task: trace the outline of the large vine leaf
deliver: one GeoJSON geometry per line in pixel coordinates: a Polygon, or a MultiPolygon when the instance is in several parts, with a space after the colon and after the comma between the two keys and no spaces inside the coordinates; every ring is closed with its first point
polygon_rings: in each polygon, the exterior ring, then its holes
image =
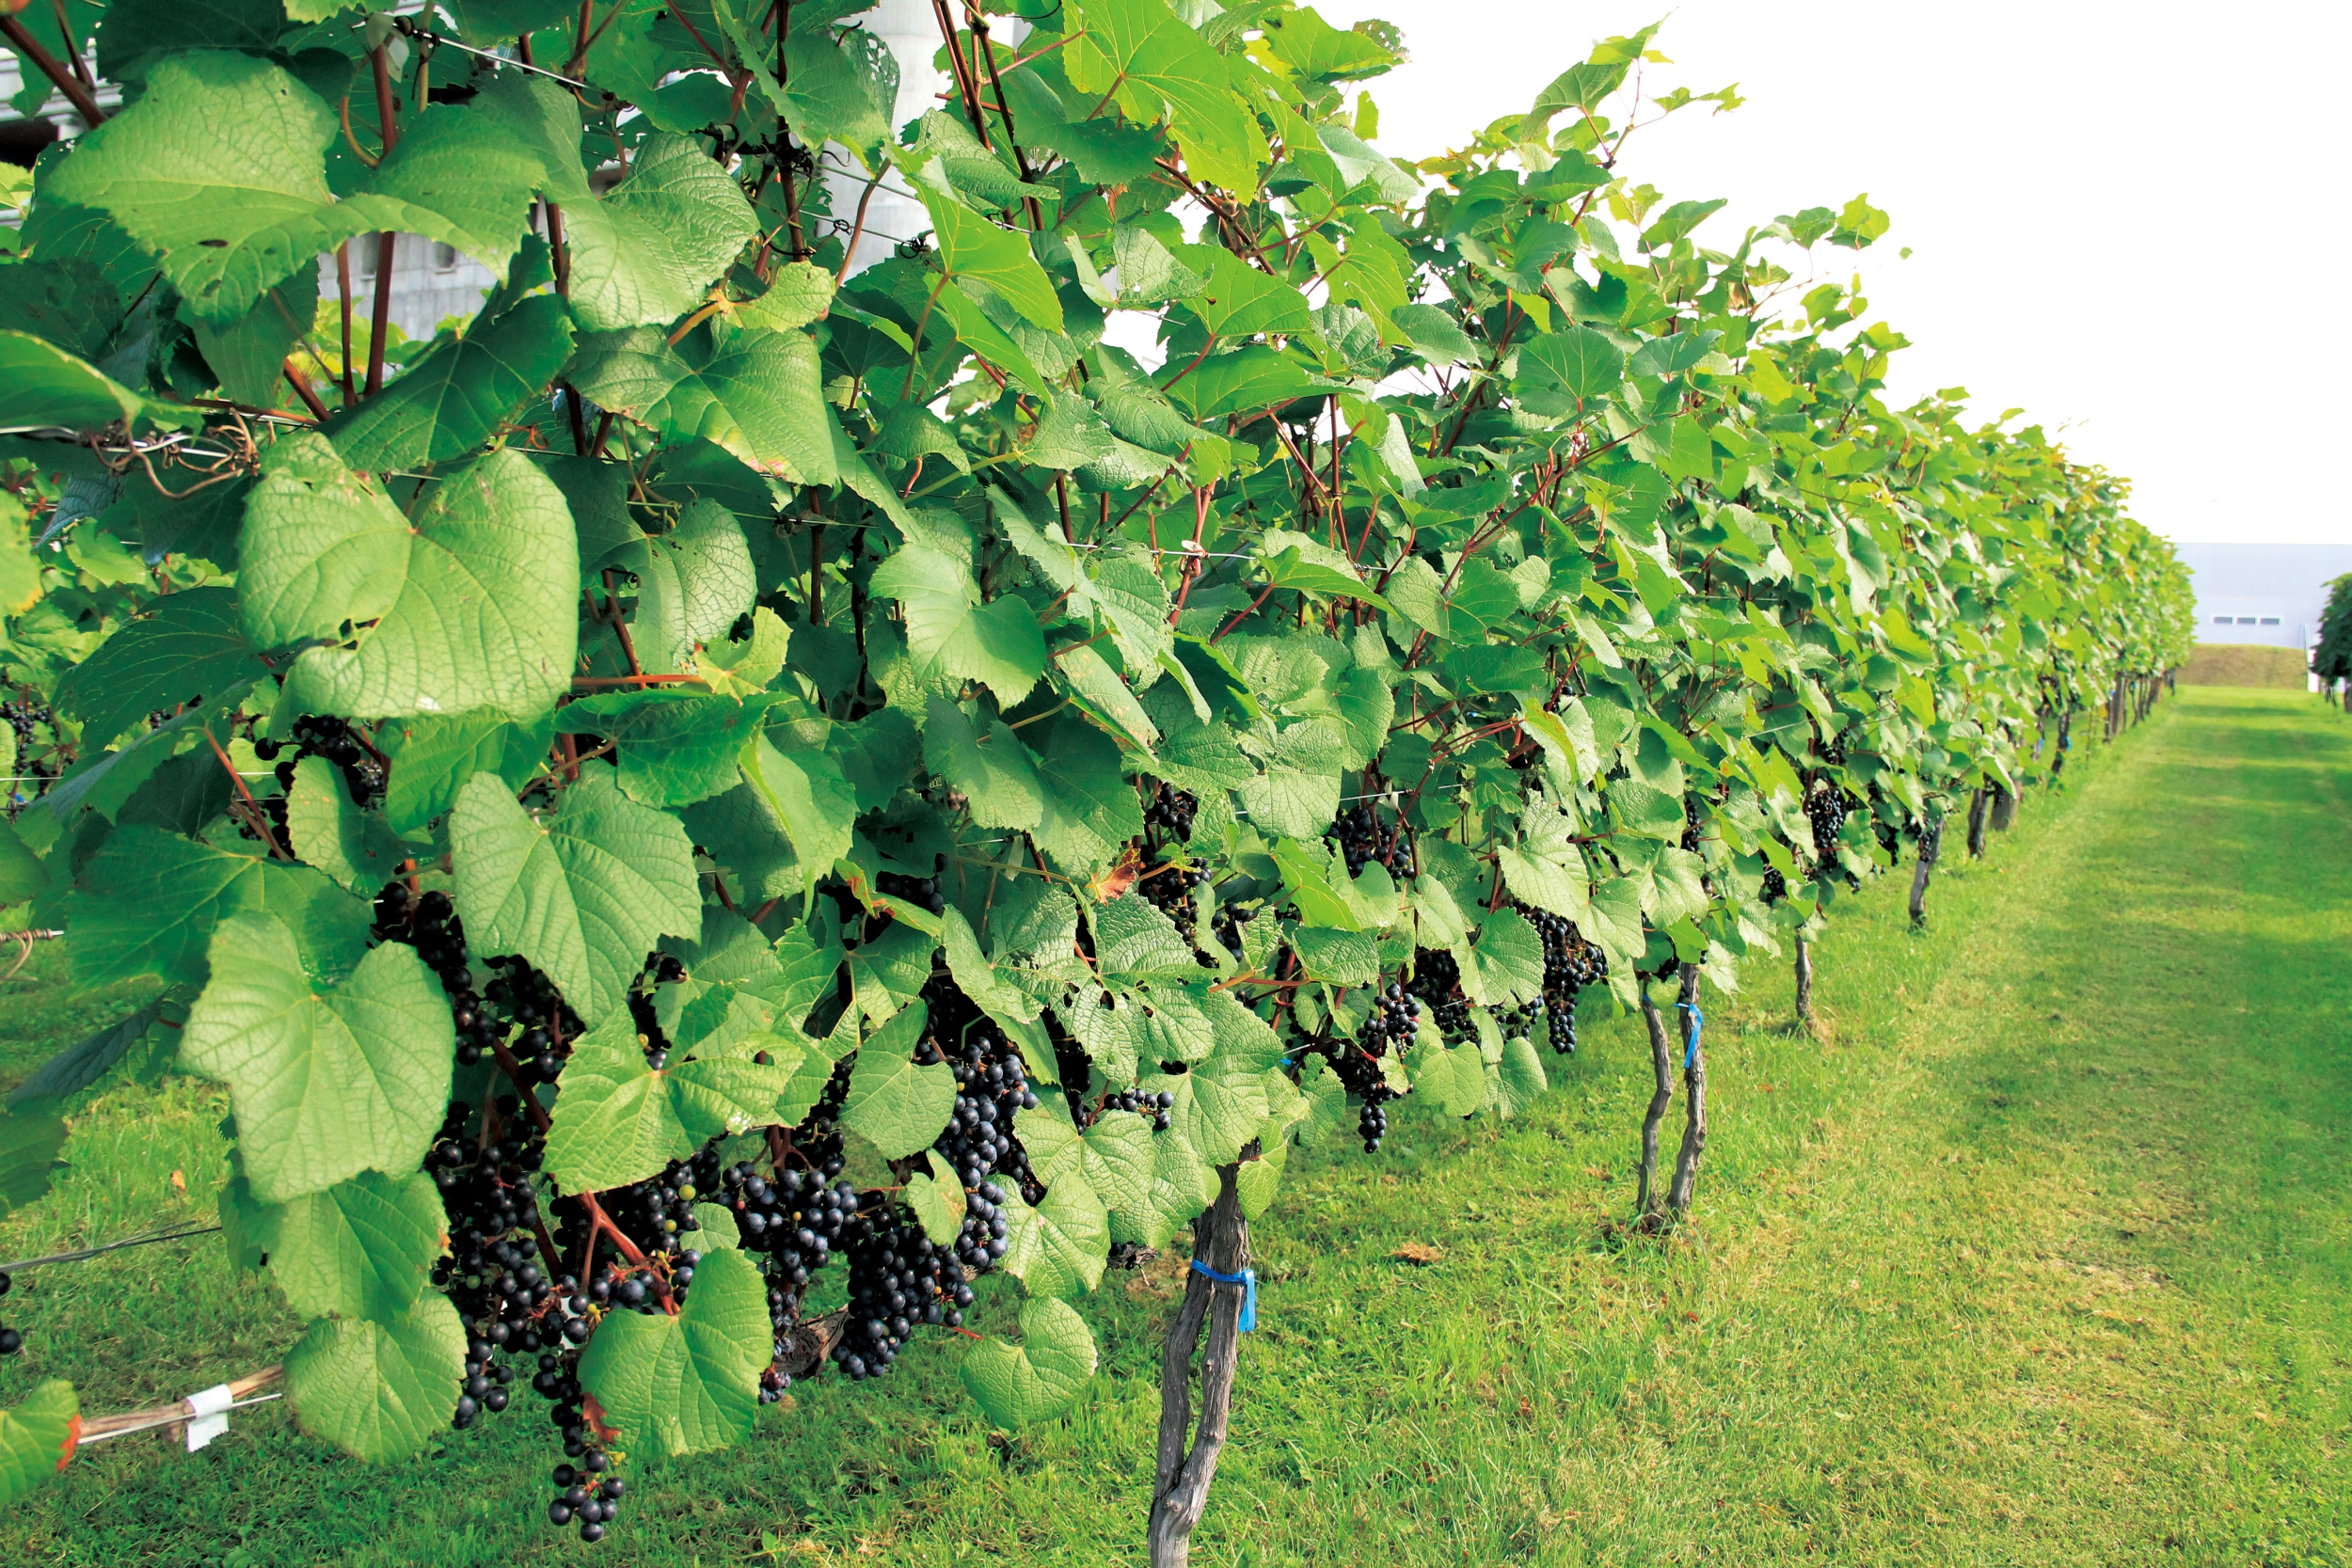
{"type": "Polygon", "coordinates": [[[62,1379],[45,1379],[15,1408],[0,1412],[0,1506],[10,1502],[38,1487],[65,1466],[73,1454],[81,1428],[80,1407],[73,1385],[62,1379]]]}
{"type": "Polygon", "coordinates": [[[1019,598],[1000,598],[985,603],[968,564],[927,545],[910,544],[897,550],[873,575],[872,593],[898,602],[905,620],[907,652],[919,679],[935,683],[943,678],[976,680],[987,686],[1003,707],[1021,702],[1045,672],[1046,648],[1031,610],[1019,598]]]}
{"type": "Polygon", "coordinates": [[[439,1125],[447,1103],[454,1040],[447,999],[413,948],[393,942],[370,951],[343,984],[323,991],[305,970],[292,933],[272,914],[238,914],[222,921],[211,940],[213,976],[190,1011],[181,1054],[188,1068],[228,1083],[249,1181],[258,1199],[278,1204],[322,1190],[369,1168],[400,1174],[416,1169],[439,1125]]]}
{"type": "Polygon", "coordinates": [[[368,941],[369,905],[349,895],[314,868],[290,866],[252,854],[226,850],[145,824],[125,824],[110,835],[84,869],[80,885],[66,898],[68,942],[77,981],[93,986],[151,974],[174,984],[201,985],[208,974],[207,942],[222,919],[240,912],[269,913],[284,921],[312,971],[322,974],[346,973],[358,961],[368,941]],[[174,919],[156,918],[162,908],[177,911],[174,919]]]}
{"type": "Polygon", "coordinates": [[[952,1068],[943,1061],[920,1067],[912,1059],[928,1017],[928,1008],[917,1001],[898,1010],[860,1047],[839,1119],[843,1128],[867,1139],[888,1159],[903,1158],[928,1148],[944,1130],[954,1108],[957,1090],[952,1068]]]}
{"type": "Polygon", "coordinates": [[[575,532],[562,495],[532,462],[513,451],[495,452],[436,483],[421,515],[412,522],[373,483],[347,468],[323,436],[304,432],[274,446],[248,508],[239,584],[244,627],[258,647],[314,641],[294,663],[286,689],[295,710],[373,718],[495,707],[518,718],[545,713],[567,689],[577,642],[578,559],[575,532]]]}
{"type": "Polygon", "coordinates": [[[238,595],[231,587],[207,586],[177,592],[156,601],[150,612],[125,624],[59,682],[55,700],[58,710],[82,721],[84,747],[101,748],[151,713],[194,704],[204,696],[222,692],[237,681],[267,673],[239,624],[238,595]]]}
{"type": "Polygon", "coordinates": [[[670,346],[659,327],[614,334],[586,342],[572,365],[571,380],[594,403],[638,420],[670,441],[707,438],[750,466],[791,483],[836,483],[832,416],[823,400],[817,345],[805,332],[712,327],[670,346]]]}
{"type": "Polygon", "coordinates": [[[661,936],[691,936],[701,928],[701,899],[686,832],[675,817],[628,800],[607,773],[592,768],[565,790],[560,809],[543,819],[527,814],[497,774],[477,774],[461,789],[450,816],[455,900],[471,942],[483,951],[520,953],[552,979],[580,1016],[593,1025],[622,1006],[628,988],[661,936]]]}
{"type": "Polygon", "coordinates": [[[739,1252],[722,1248],[705,1255],[678,1314],[609,1312],[581,1357],[578,1374],[583,1387],[595,1397],[604,1423],[615,1429],[628,1448],[676,1457],[727,1447],[748,1434],[758,1408],[759,1378],[772,1358],[774,1333],[769,1318],[766,1280],[739,1252]]]}
{"type": "Polygon", "coordinates": [[[1106,1260],[1111,1235],[1107,1210],[1081,1171],[1066,1170],[1049,1188],[1040,1205],[1029,1207],[1016,1192],[1007,1191],[1003,1206],[1008,1221],[1008,1246],[1000,1267],[1021,1280],[1031,1295],[1060,1297],[1098,1288],[1106,1260]]]}
{"type": "Polygon", "coordinates": [[[1071,1404],[1097,1369],[1097,1346],[1083,1318],[1063,1301],[1050,1297],[1024,1302],[1019,1317],[1022,1338],[1019,1345],[993,1338],[966,1353],[960,1370],[963,1385],[989,1420],[998,1426],[1015,1429],[1057,1416],[1071,1404]]]}
{"type": "Polygon", "coordinates": [[[572,330],[565,303],[552,294],[527,297],[469,336],[437,346],[374,397],[340,415],[324,428],[342,458],[356,469],[380,470],[447,462],[479,447],[521,403],[548,383],[571,353],[572,330]]]}
{"type": "Polygon", "coordinates": [[[650,1066],[629,1014],[621,1009],[580,1037],[564,1068],[545,1148],[545,1170],[569,1190],[598,1191],[640,1181],[658,1173],[672,1160],[686,1158],[709,1138],[781,1120],[779,1107],[801,1063],[799,1049],[778,1037],[761,1037],[721,1051],[707,1050],[658,1069],[650,1066]]]}
{"type": "Polygon", "coordinates": [[[268,1258],[268,1267],[294,1311],[301,1317],[367,1318],[382,1323],[395,1323],[423,1291],[434,1261],[443,1253],[449,1242],[442,1200],[433,1179],[420,1171],[396,1179],[370,1170],[325,1190],[259,1210],[246,1232],[268,1258]]]}
{"type": "Polygon", "coordinates": [[[329,1318],[316,1322],[285,1359],[288,1392],[302,1430],[364,1460],[379,1463],[410,1455],[447,1429],[458,1392],[466,1349],[466,1331],[447,1295],[427,1291],[411,1307],[388,1321],[329,1318]]]}

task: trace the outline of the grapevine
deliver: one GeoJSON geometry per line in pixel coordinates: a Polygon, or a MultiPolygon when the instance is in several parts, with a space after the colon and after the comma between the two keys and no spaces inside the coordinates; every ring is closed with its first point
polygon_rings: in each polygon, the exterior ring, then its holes
{"type": "MultiPolygon", "coordinates": [[[[1648,1229],[1688,1212],[1707,1138],[1700,989],[1818,938],[1851,892],[1915,842],[1915,911],[1956,803],[2054,779],[2094,701],[2111,736],[2153,703],[2188,639],[2186,576],[2111,475],[1942,394],[1897,407],[1884,391],[1897,336],[1847,280],[1892,220],[1860,198],[1732,231],[1717,202],[1666,202],[1621,161],[1654,29],[1603,40],[1543,98],[1414,163],[1382,151],[1371,84],[1404,57],[1385,24],[1341,30],[1289,0],[1204,19],[1155,0],[1072,0],[1015,30],[937,12],[954,89],[902,123],[889,53],[828,8],[784,7],[598,48],[594,16],[493,37],[435,12],[252,33],[206,13],[136,58],[135,90],[39,166],[0,296],[87,298],[92,324],[0,325],[0,676],[10,688],[0,910],[12,927],[63,930],[81,983],[147,982],[158,999],[35,1076],[9,1189],[43,1185],[69,1101],[151,1034],[229,1099],[223,1227],[306,1326],[286,1354],[287,1397],[312,1439],[384,1462],[532,1405],[555,1433],[546,1518],[593,1543],[619,1526],[642,1463],[739,1443],[812,1376],[861,1385],[939,1354],[994,1427],[1054,1419],[1087,1395],[1104,1272],[1192,1241],[1167,1375],[1210,1339],[1203,1405],[1231,1398],[1248,1231],[1294,1144],[1383,1146],[1400,1099],[1438,1117],[1515,1116],[1576,1070],[1579,1015],[1646,1016],[1659,1076],[1645,1148],[1680,1082],[1687,1128],[1671,1183],[1640,1182],[1648,1229]],[[496,281],[470,318],[389,355],[389,295],[356,312],[312,289],[384,231],[461,251],[496,281]],[[861,199],[894,170],[922,207],[914,234],[867,230],[861,199]],[[965,1327],[987,1298],[1017,1307],[1017,1335],[965,1327]]],[[[1182,1562],[1226,1425],[1170,1414],[1149,1510],[1154,1562],[1182,1562]]],[[[1737,106],[1730,88],[1642,99],[1661,114],[1737,106]]]]}

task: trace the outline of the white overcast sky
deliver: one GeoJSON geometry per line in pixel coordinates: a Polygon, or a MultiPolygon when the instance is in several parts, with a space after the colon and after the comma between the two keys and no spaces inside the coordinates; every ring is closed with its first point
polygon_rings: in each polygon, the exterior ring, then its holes
{"type": "Polygon", "coordinates": [[[1985,417],[2014,405],[2064,438],[2074,454],[2130,477],[2140,519],[2181,541],[2352,543],[2352,507],[2337,467],[2347,452],[2325,322],[2347,257],[2347,132],[2343,71],[2352,45],[2352,8],[2340,3],[2214,6],[2000,0],[1690,0],[1672,10],[1638,0],[1327,0],[1317,8],[1337,25],[1377,15],[1403,28],[1412,63],[1368,85],[1380,108],[1382,150],[1414,158],[1459,142],[1470,128],[1520,108],[1597,39],[1666,16],[1656,43],[1675,63],[1645,68],[1649,86],[1707,91],[1736,81],[1748,103],[1726,116],[1698,105],[1631,139],[1621,170],[1675,198],[1729,198],[1700,236],[1728,249],[1747,225],[1865,192],[1893,217],[1892,232],[1859,258],[1872,311],[1913,340],[1890,372],[1897,397],[1962,385],[1985,417]]]}

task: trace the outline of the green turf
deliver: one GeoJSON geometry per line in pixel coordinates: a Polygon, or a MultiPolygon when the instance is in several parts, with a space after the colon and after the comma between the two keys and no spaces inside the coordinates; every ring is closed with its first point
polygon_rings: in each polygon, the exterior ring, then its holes
{"type": "MultiPolygon", "coordinates": [[[[2345,1435],[2352,1413],[2352,987],[2341,958],[2352,934],[2352,723],[2297,694],[2186,689],[2113,751],[2078,755],[2064,797],[2036,796],[1988,862],[1938,873],[1927,933],[1907,932],[1894,879],[1850,902],[1820,957],[1823,1038],[1789,1033],[1780,965],[1708,1009],[1716,1123],[1693,1227],[1669,1244],[1620,1233],[1647,1058],[1624,1022],[1595,1029],[1535,1112],[1506,1124],[1443,1122],[1403,1103],[1382,1155],[1304,1154],[1255,1236],[1263,1281],[1260,1330],[1246,1342],[1234,1429],[1195,1556],[1204,1565],[1695,1562],[2352,1564],[2345,1435]],[[1394,1256],[1406,1242],[1442,1252],[1425,1266],[1394,1256]]],[[[1113,1279],[1094,1303],[1105,1370],[1073,1417],[1008,1440],[991,1436],[954,1387],[960,1339],[917,1344],[886,1386],[803,1386],[735,1453],[633,1468],[634,1496],[612,1538],[591,1551],[540,1519],[556,1445],[535,1398],[411,1463],[371,1469],[310,1445],[274,1405],[194,1458],[140,1436],[92,1450],[0,1525],[0,1561],[82,1564],[788,1564],[1137,1563],[1156,1397],[1152,1363],[1176,1275],[1166,1260],[1113,1279]]],[[[96,1411],[173,1396],[266,1363],[294,1329],[263,1287],[230,1278],[215,1237],[29,1275],[0,1314],[27,1331],[28,1353],[0,1373],[0,1403],[46,1374],[74,1377],[96,1411]]],[[[156,1088],[103,1085],[77,1113],[70,1178],[41,1205],[0,1223],[0,1255],[120,1232],[204,1209],[220,1173],[219,1095],[171,1079],[156,1088]]],[[[61,1012],[52,954],[0,991],[0,1084],[88,1014],[61,1012]]],[[[978,1322],[1003,1323],[1011,1287],[990,1282],[978,1322]]]]}

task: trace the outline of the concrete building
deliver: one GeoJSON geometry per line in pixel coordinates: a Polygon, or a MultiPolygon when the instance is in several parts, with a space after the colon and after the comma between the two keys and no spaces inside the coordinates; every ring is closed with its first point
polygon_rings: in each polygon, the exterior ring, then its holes
{"type": "Polygon", "coordinates": [[[2189,543],[2175,546],[2193,573],[2198,607],[2198,637],[2201,641],[2308,648],[2316,641],[2328,581],[2352,571],[2352,545],[2294,545],[2189,543]]]}

